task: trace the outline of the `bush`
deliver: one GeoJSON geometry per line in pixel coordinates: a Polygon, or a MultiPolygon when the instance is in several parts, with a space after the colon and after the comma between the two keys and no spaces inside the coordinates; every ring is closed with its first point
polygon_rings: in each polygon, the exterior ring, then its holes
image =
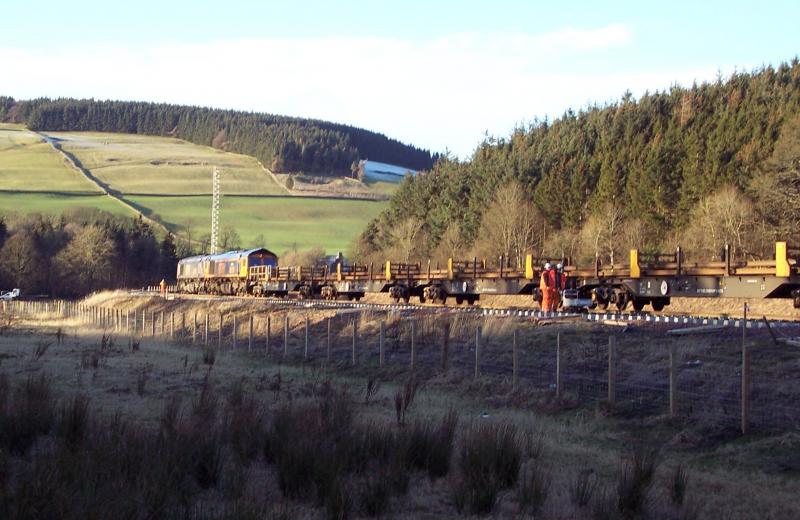
{"type": "Polygon", "coordinates": [[[58,434],[70,450],[75,451],[82,446],[89,424],[89,400],[84,394],[77,394],[69,404],[62,407],[60,419],[57,429],[58,434]]]}
{"type": "Polygon", "coordinates": [[[447,475],[450,469],[455,432],[458,422],[458,414],[451,409],[442,419],[437,427],[430,421],[415,421],[410,430],[406,432],[403,440],[407,445],[405,452],[409,466],[426,471],[431,479],[439,478],[447,475]]]}
{"type": "Polygon", "coordinates": [[[576,507],[581,508],[590,504],[596,488],[597,484],[596,476],[592,470],[585,470],[580,472],[571,483],[570,492],[570,497],[571,501],[576,507]]]}
{"type": "Polygon", "coordinates": [[[389,508],[391,494],[393,487],[391,477],[387,471],[380,471],[377,476],[367,478],[363,484],[360,495],[360,501],[361,511],[366,515],[371,517],[383,515],[389,508]]]}
{"type": "Polygon", "coordinates": [[[623,461],[619,476],[617,488],[617,510],[625,517],[636,517],[642,514],[647,506],[648,494],[652,484],[658,461],[658,451],[641,448],[637,448],[627,460],[623,461]]]}
{"type": "Polygon", "coordinates": [[[252,461],[258,454],[261,440],[264,434],[263,421],[263,413],[258,403],[253,396],[236,393],[231,395],[227,404],[225,430],[227,439],[240,462],[252,461]]]}
{"type": "Polygon", "coordinates": [[[538,466],[534,460],[529,460],[522,468],[518,482],[517,489],[517,500],[522,513],[535,517],[539,512],[543,506],[547,498],[550,484],[550,476],[542,468],[538,466]]]}
{"type": "Polygon", "coordinates": [[[452,488],[454,504],[460,512],[466,511],[472,514],[488,514],[493,508],[498,494],[501,490],[510,488],[516,483],[524,453],[514,426],[509,424],[485,424],[469,429],[459,448],[458,471],[452,488]]]}
{"type": "Polygon", "coordinates": [[[4,447],[14,454],[26,454],[38,436],[49,433],[53,424],[55,416],[55,409],[52,397],[50,380],[43,374],[38,377],[29,376],[25,383],[16,389],[12,398],[6,402],[3,416],[0,420],[0,439],[4,447]]]}
{"type": "Polygon", "coordinates": [[[688,484],[688,475],[683,466],[684,465],[678,465],[673,474],[670,483],[670,496],[673,503],[680,506],[684,504],[686,491],[688,484]]]}

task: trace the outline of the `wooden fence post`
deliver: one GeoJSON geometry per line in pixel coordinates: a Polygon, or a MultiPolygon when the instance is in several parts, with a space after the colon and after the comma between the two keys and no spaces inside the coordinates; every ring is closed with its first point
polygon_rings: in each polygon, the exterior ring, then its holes
{"type": "Polygon", "coordinates": [[[329,316],[327,319],[327,344],[326,361],[329,365],[331,361],[332,350],[331,335],[331,326],[332,320],[329,316]]]}
{"type": "Polygon", "coordinates": [[[449,319],[444,322],[443,331],[442,343],[441,358],[441,369],[442,373],[446,375],[448,373],[449,365],[449,350],[450,328],[450,323],[449,319]]]}
{"type": "Polygon", "coordinates": [[[266,327],[265,334],[265,355],[269,354],[270,345],[271,327],[271,314],[267,313],[266,327]]]}
{"type": "Polygon", "coordinates": [[[220,313],[219,316],[219,321],[218,342],[218,349],[221,350],[222,348],[223,326],[224,324],[224,317],[222,313],[220,313]]]}
{"type": "Polygon", "coordinates": [[[410,325],[410,344],[411,348],[410,357],[410,370],[415,373],[416,364],[416,360],[415,325],[415,319],[412,317],[410,325]]]}
{"type": "Polygon", "coordinates": [[[165,331],[164,322],[164,312],[160,311],[159,317],[160,329],[160,336],[164,336],[165,331]]]}
{"type": "Polygon", "coordinates": [[[516,326],[512,333],[512,389],[516,390],[518,386],[518,361],[517,356],[518,352],[517,347],[517,331],[516,326]]]}
{"type": "Polygon", "coordinates": [[[561,399],[562,391],[562,380],[561,351],[560,332],[558,332],[556,339],[556,397],[561,399]]]}
{"type": "Polygon", "coordinates": [[[192,344],[196,344],[197,323],[197,313],[195,310],[193,317],[192,338],[192,344]]]}
{"type": "Polygon", "coordinates": [[[677,402],[676,398],[677,384],[677,371],[675,346],[672,344],[669,345],[669,399],[670,417],[675,418],[677,415],[677,402]]]}
{"type": "Polygon", "coordinates": [[[384,348],[385,350],[385,321],[382,320],[380,323],[379,336],[379,365],[382,369],[384,367],[385,357],[384,348]]]}
{"type": "Polygon", "coordinates": [[[254,320],[252,314],[249,317],[249,326],[248,331],[249,329],[248,338],[248,352],[252,352],[253,336],[254,320]]]}
{"type": "Polygon", "coordinates": [[[615,389],[615,384],[616,380],[615,375],[615,336],[609,336],[608,353],[608,404],[612,407],[615,403],[616,394],[615,389]]]}
{"type": "Polygon", "coordinates": [[[304,325],[305,325],[304,330],[304,360],[306,361],[308,360],[309,342],[309,319],[306,315],[304,325]]]}
{"type": "Polygon", "coordinates": [[[746,343],[746,307],[745,310],[745,319],[742,320],[742,345],[741,349],[742,355],[741,378],[741,434],[746,435],[749,431],[751,402],[750,398],[751,388],[751,372],[750,353],[746,343]]]}
{"type": "Polygon", "coordinates": [[[185,337],[187,328],[186,327],[186,314],[184,311],[181,315],[181,322],[180,333],[181,337],[185,337]]]}
{"type": "Polygon", "coordinates": [[[237,335],[238,337],[237,323],[236,314],[234,313],[232,317],[232,349],[235,350],[237,345],[237,335]]]}
{"type": "Polygon", "coordinates": [[[204,332],[204,346],[208,348],[209,342],[209,331],[210,319],[208,314],[205,315],[204,332]]]}
{"type": "Polygon", "coordinates": [[[284,349],[283,356],[285,359],[288,355],[288,351],[289,345],[288,347],[289,337],[289,317],[287,313],[284,318],[284,349]]]}
{"type": "Polygon", "coordinates": [[[356,354],[357,332],[357,318],[354,317],[352,324],[353,324],[352,333],[352,366],[356,366],[356,354]]]}
{"type": "Polygon", "coordinates": [[[151,334],[154,338],[156,334],[156,318],[155,311],[151,311],[151,334]]]}
{"type": "Polygon", "coordinates": [[[475,342],[475,359],[474,376],[477,380],[480,376],[480,362],[481,336],[481,327],[477,325],[476,329],[475,342]]]}

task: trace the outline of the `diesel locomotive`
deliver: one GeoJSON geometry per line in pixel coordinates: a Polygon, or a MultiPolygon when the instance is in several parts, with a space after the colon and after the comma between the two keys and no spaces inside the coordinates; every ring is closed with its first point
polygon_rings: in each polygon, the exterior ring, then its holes
{"type": "Polygon", "coordinates": [[[252,268],[259,267],[273,268],[277,266],[278,257],[267,249],[261,248],[246,250],[236,250],[218,254],[194,256],[182,259],[178,262],[177,275],[177,285],[180,292],[196,294],[239,295],[251,294],[253,290],[252,280],[249,275],[252,268]]]}

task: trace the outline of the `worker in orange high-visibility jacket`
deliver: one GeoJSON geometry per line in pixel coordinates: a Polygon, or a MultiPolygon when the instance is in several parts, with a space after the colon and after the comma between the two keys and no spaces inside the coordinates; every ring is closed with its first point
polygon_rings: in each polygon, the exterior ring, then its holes
{"type": "Polygon", "coordinates": [[[559,299],[560,288],[559,286],[560,282],[560,278],[558,273],[556,269],[551,265],[549,272],[550,301],[549,311],[556,311],[558,307],[559,299]]]}
{"type": "Polygon", "coordinates": [[[542,296],[541,309],[543,311],[549,311],[551,307],[552,291],[552,285],[551,276],[552,266],[549,262],[544,265],[544,269],[541,274],[540,281],[540,292],[542,296]]]}
{"type": "Polygon", "coordinates": [[[554,270],[555,274],[554,276],[555,284],[556,291],[554,300],[553,311],[557,310],[560,306],[563,295],[563,292],[566,287],[567,277],[563,270],[563,264],[559,262],[554,270]]]}

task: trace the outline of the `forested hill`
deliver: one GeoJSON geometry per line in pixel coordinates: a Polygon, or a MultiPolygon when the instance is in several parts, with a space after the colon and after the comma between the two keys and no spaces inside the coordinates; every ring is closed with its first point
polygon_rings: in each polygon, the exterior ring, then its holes
{"type": "Polygon", "coordinates": [[[300,172],[322,175],[349,175],[354,164],[360,159],[369,159],[399,165],[413,169],[429,169],[435,161],[430,152],[407,145],[384,135],[358,128],[329,122],[274,115],[155,103],[61,99],[41,99],[18,101],[8,97],[0,97],[0,120],[24,123],[31,129],[50,131],[100,131],[164,136],[171,135],[197,144],[214,146],[229,151],[254,156],[274,172],[300,172]]]}
{"type": "MultiPolygon", "coordinates": [[[[777,192],[790,193],[800,187],[797,183],[769,184],[780,171],[797,167],[786,154],[800,152],[800,123],[800,66],[796,58],[792,62],[747,73],[734,73],[731,77],[686,88],[675,86],[664,92],[647,93],[637,100],[627,93],[618,102],[568,112],[554,121],[539,121],[526,128],[517,128],[508,138],[488,139],[479,145],[469,161],[441,159],[431,172],[405,180],[386,211],[363,235],[362,252],[368,253],[403,242],[394,230],[411,217],[425,235],[428,252],[440,245],[448,227],[447,241],[471,245],[485,238],[481,230],[486,212],[502,186],[519,186],[539,222],[533,236],[546,229],[548,235],[530,239],[544,251],[560,229],[564,240],[579,236],[593,218],[602,228],[628,223],[616,232],[637,226],[641,246],[643,240],[657,247],[691,224],[700,201],[724,187],[740,202],[758,206],[777,192]],[[777,141],[783,137],[787,141],[779,158],[774,156],[777,141]]],[[[769,210],[762,217],[767,221],[778,216],[769,210]]],[[[766,231],[772,239],[779,226],[766,231]]]]}

